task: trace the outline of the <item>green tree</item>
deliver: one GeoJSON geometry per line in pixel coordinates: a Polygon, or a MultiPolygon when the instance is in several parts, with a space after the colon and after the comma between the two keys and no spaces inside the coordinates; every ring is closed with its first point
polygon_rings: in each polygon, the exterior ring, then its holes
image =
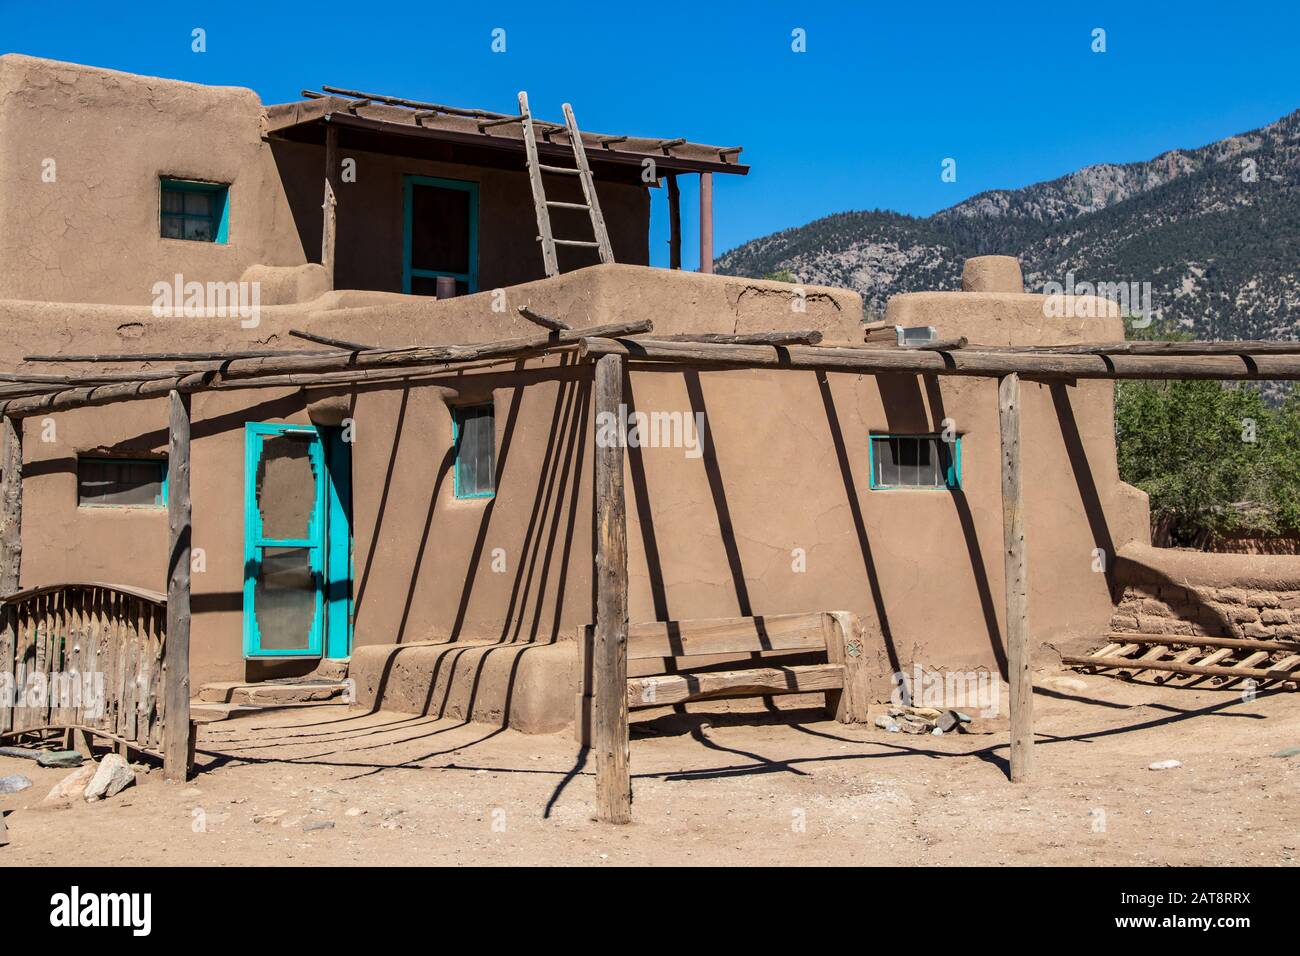
{"type": "Polygon", "coordinates": [[[1119,382],[1116,395],[1116,434],[1121,478],[1149,493],[1154,538],[1157,543],[1204,547],[1217,535],[1242,530],[1271,535],[1300,527],[1300,472],[1297,468],[1296,449],[1300,447],[1300,403],[1293,394],[1279,410],[1271,409],[1257,389],[1241,384],[1227,385],[1210,381],[1119,382]]]}

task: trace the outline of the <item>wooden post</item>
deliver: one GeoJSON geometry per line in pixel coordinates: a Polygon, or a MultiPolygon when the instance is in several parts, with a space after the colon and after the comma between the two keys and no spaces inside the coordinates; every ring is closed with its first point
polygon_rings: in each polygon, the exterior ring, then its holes
{"type": "MultiPolygon", "coordinates": [[[[21,521],[22,511],[23,421],[18,418],[4,416],[0,421],[0,598],[19,591],[21,566],[21,521]]],[[[11,608],[0,609],[0,673],[14,677],[14,658],[16,643],[15,618],[11,608]]],[[[7,731],[13,727],[14,712],[12,707],[3,707],[0,711],[0,731],[7,731]]]]}
{"type": "Polygon", "coordinates": [[[336,235],[337,230],[336,213],[337,203],[335,185],[338,173],[338,129],[332,125],[327,125],[325,132],[325,163],[322,242],[321,262],[327,273],[332,290],[334,286],[336,235]]]}
{"type": "Polygon", "coordinates": [[[681,252],[682,242],[680,196],[680,187],[675,173],[670,173],[666,175],[669,213],[670,233],[669,243],[670,249],[670,268],[678,270],[682,269],[682,259],[681,252]]]}
{"type": "Polygon", "coordinates": [[[1022,459],[1020,441],[1020,392],[1018,375],[1013,373],[1001,378],[999,385],[999,407],[1002,460],[1002,485],[1006,619],[1005,629],[1010,691],[1010,775],[1014,783],[1028,780],[1032,768],[1033,712],[1030,641],[1027,624],[1027,574],[1023,520],[1022,485],[1022,459]]]}
{"type": "Polygon", "coordinates": [[[628,592],[626,519],[624,485],[624,451],[620,439],[601,444],[602,422],[616,421],[623,399],[623,359],[619,356],[604,356],[595,365],[595,497],[597,589],[594,646],[592,650],[593,684],[593,717],[592,740],[595,753],[598,817],[602,822],[621,823],[631,822],[627,680],[628,592]]]}
{"type": "Polygon", "coordinates": [[[714,270],[713,245],[713,186],[712,173],[705,172],[700,174],[700,272],[711,274],[714,270]]]}
{"type": "Polygon", "coordinates": [[[191,559],[190,440],[190,396],[173,390],[169,396],[170,433],[168,471],[169,559],[167,593],[167,630],[164,647],[165,686],[164,775],[167,780],[185,781],[188,775],[190,760],[190,690],[189,671],[191,559]]]}

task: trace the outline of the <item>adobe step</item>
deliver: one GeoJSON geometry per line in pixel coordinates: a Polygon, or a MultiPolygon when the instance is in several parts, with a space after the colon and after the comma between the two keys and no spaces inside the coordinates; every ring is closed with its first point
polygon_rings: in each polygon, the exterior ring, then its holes
{"type": "Polygon", "coordinates": [[[272,705],[341,702],[349,686],[344,680],[300,680],[289,682],[271,681],[254,683],[238,682],[215,682],[202,685],[199,689],[197,697],[198,702],[244,705],[272,705]]]}

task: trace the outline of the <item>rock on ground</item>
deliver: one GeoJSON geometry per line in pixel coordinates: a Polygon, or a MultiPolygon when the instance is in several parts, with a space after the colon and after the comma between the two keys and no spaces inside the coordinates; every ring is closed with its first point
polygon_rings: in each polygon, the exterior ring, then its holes
{"type": "Polygon", "coordinates": [[[87,801],[92,801],[106,797],[112,797],[135,781],[135,773],[124,757],[115,753],[109,753],[101,761],[92,779],[85,789],[84,796],[87,801]]]}
{"type": "Polygon", "coordinates": [[[83,794],[87,785],[95,775],[97,768],[93,762],[84,765],[74,770],[53,787],[45,799],[48,802],[55,802],[83,794]]]}
{"type": "Polygon", "coordinates": [[[14,774],[0,777],[0,794],[14,794],[22,791],[32,786],[32,780],[21,774],[14,774]]]}

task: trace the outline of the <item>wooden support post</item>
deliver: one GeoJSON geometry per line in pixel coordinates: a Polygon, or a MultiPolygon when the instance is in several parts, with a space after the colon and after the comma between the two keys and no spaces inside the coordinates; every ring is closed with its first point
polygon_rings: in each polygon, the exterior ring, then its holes
{"type": "Polygon", "coordinates": [[[595,498],[597,587],[594,646],[592,650],[593,684],[593,717],[592,740],[595,753],[598,819],[604,822],[630,823],[631,813],[627,680],[628,601],[627,544],[624,481],[624,451],[620,439],[601,443],[602,423],[617,418],[623,399],[623,359],[618,356],[604,356],[595,365],[595,423],[596,433],[594,494],[595,498]]]}
{"type": "MultiPolygon", "coordinates": [[[[6,596],[19,590],[20,582],[22,541],[21,534],[22,501],[23,425],[22,419],[5,416],[0,421],[0,596],[6,596]]],[[[0,609],[0,673],[14,677],[14,657],[16,645],[15,615],[11,608],[0,609]]],[[[14,712],[12,707],[1,707],[0,712],[0,733],[13,727],[14,712]]]]}
{"type": "Polygon", "coordinates": [[[1002,460],[1002,486],[1006,620],[1005,629],[1010,691],[1010,776],[1014,783],[1028,780],[1032,769],[1033,717],[1031,650],[1027,624],[1027,574],[1023,520],[1020,385],[1018,375],[1013,373],[1001,378],[999,385],[999,407],[1002,460]]]}
{"type": "Polygon", "coordinates": [[[325,132],[325,163],[322,242],[321,262],[329,278],[330,288],[334,289],[336,237],[337,230],[336,211],[337,202],[335,185],[338,174],[338,128],[327,124],[325,132]]]}
{"type": "Polygon", "coordinates": [[[169,395],[170,431],[168,470],[168,497],[169,555],[167,594],[167,628],[164,647],[165,686],[164,773],[166,779],[184,782],[188,775],[190,760],[190,683],[189,678],[191,562],[190,435],[190,396],[173,390],[169,395]]]}
{"type": "Polygon", "coordinates": [[[680,187],[675,173],[670,173],[666,175],[670,231],[669,243],[670,259],[670,269],[680,270],[682,266],[682,243],[680,193],[680,187]]]}
{"type": "Polygon", "coordinates": [[[702,172],[700,178],[700,273],[714,273],[713,242],[713,186],[712,173],[702,172]]]}

